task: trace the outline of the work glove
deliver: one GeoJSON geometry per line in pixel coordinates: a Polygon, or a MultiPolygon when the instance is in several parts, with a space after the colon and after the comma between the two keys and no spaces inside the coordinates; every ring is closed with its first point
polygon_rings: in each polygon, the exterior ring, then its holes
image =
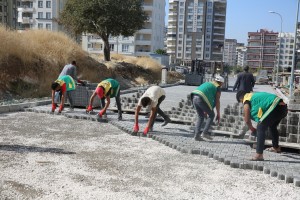
{"type": "Polygon", "coordinates": [[[50,111],[54,112],[57,106],[55,103],[52,103],[52,110],[50,111]]]}
{"type": "Polygon", "coordinates": [[[87,110],[85,111],[89,112],[93,110],[92,105],[88,105],[87,110]]]}
{"type": "Polygon", "coordinates": [[[139,130],[139,126],[138,123],[136,123],[133,128],[133,130],[136,134],[139,130]]]}
{"type": "Polygon", "coordinates": [[[251,134],[251,136],[255,136],[255,138],[257,134],[257,130],[253,127],[250,128],[251,134]]]}
{"type": "Polygon", "coordinates": [[[101,119],[104,114],[105,112],[105,110],[102,109],[98,114],[101,119]]]}
{"type": "Polygon", "coordinates": [[[65,107],[61,104],[59,108],[59,111],[57,112],[61,113],[64,108],[65,107]]]}
{"type": "Polygon", "coordinates": [[[147,135],[147,134],[149,131],[149,127],[148,126],[144,129],[143,134],[143,135],[147,135]]]}
{"type": "Polygon", "coordinates": [[[83,86],[87,85],[84,83],[86,82],[80,81],[82,80],[77,79],[77,82],[81,84],[83,86]]]}

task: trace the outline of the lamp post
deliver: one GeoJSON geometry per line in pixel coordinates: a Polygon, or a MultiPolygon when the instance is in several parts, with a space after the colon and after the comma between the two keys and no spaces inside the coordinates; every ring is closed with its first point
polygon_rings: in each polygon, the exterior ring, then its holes
{"type": "Polygon", "coordinates": [[[269,13],[275,14],[279,16],[281,20],[281,27],[279,37],[279,43],[278,58],[277,64],[276,75],[276,83],[275,85],[277,88],[278,84],[278,77],[279,69],[280,59],[281,43],[282,30],[282,26],[283,22],[281,14],[280,14],[277,12],[273,11],[269,11],[269,13]]]}
{"type": "Polygon", "coordinates": [[[299,10],[299,6],[300,0],[298,0],[297,9],[296,17],[295,30],[295,35],[294,42],[293,57],[291,71],[291,76],[289,92],[290,99],[291,99],[294,85],[294,71],[296,62],[295,58],[296,60],[296,46],[297,34],[298,20],[299,10]]]}

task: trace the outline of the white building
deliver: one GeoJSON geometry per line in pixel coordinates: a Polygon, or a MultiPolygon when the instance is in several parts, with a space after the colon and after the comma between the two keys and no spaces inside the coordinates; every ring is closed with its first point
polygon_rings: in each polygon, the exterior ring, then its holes
{"type": "Polygon", "coordinates": [[[235,66],[236,64],[236,54],[237,40],[235,39],[225,39],[223,51],[223,61],[226,65],[231,66],[235,66]]]}
{"type": "Polygon", "coordinates": [[[247,58],[247,49],[244,45],[244,44],[242,45],[238,45],[236,48],[236,66],[243,67],[245,67],[247,64],[246,60],[247,58]]]}
{"type": "MultiPolygon", "coordinates": [[[[277,48],[279,51],[279,43],[281,44],[280,49],[279,70],[280,69],[282,69],[287,68],[292,66],[293,57],[294,41],[294,34],[292,33],[279,33],[278,36],[278,40],[279,38],[280,42],[278,42],[278,46],[277,48]]],[[[278,55],[277,54],[276,59],[278,59],[278,55]]]]}
{"type": "MultiPolygon", "coordinates": [[[[165,27],[164,21],[165,13],[165,0],[143,0],[143,6],[144,10],[148,15],[149,19],[145,24],[143,29],[139,30],[134,36],[130,37],[125,37],[121,36],[117,37],[111,37],[109,40],[110,45],[111,53],[116,53],[128,55],[139,56],[148,56],[156,50],[164,48],[164,39],[165,35],[164,31],[165,27]]],[[[98,36],[90,34],[82,36],[82,48],[90,53],[103,53],[104,44],[101,38],[98,36]]]]}
{"type": "Polygon", "coordinates": [[[52,19],[57,18],[58,18],[59,13],[63,8],[63,7],[67,0],[19,0],[18,3],[18,26],[20,30],[33,29],[45,29],[52,30],[56,31],[60,29],[57,23],[52,19]]]}
{"type": "Polygon", "coordinates": [[[169,0],[168,30],[167,45],[167,52],[171,57],[171,63],[188,65],[195,59],[213,61],[223,61],[223,50],[225,34],[226,8],[227,4],[226,0],[169,0]]]}

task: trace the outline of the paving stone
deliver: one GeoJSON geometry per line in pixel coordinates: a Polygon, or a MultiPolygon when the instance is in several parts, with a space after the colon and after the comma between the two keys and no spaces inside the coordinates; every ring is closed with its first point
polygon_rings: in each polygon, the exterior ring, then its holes
{"type": "Polygon", "coordinates": [[[300,187],[300,177],[294,177],[294,186],[299,187],[300,187]]]}
{"type": "Polygon", "coordinates": [[[270,176],[273,177],[277,177],[278,175],[277,169],[276,171],[272,170],[271,169],[270,176]]]}

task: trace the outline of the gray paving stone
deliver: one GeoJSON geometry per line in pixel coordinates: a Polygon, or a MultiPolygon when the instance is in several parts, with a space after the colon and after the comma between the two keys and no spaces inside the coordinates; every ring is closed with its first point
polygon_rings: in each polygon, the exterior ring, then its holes
{"type": "Polygon", "coordinates": [[[293,183],[294,179],[292,174],[286,174],[285,177],[285,183],[293,183]]]}
{"type": "Polygon", "coordinates": [[[294,177],[294,186],[299,187],[300,187],[300,177],[294,177]]]}

